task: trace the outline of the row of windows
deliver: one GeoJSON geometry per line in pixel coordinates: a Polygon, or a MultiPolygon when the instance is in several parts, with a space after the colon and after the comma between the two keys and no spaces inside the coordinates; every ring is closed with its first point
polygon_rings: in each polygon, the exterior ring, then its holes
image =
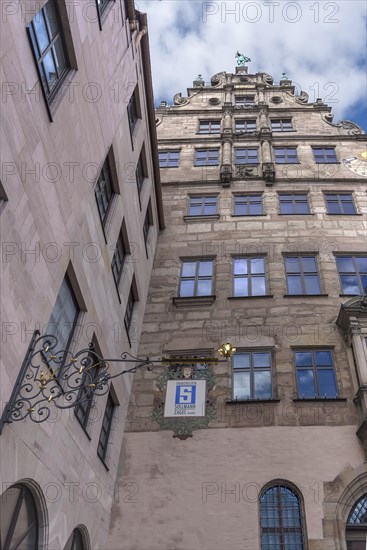
{"type": "MultiPolygon", "coordinates": [[[[273,381],[272,351],[264,349],[244,350],[235,353],[232,358],[232,398],[239,401],[269,399],[274,398],[273,381]]],[[[335,398],[339,396],[335,373],[332,349],[300,349],[294,351],[294,363],[296,378],[297,392],[298,398],[335,398]]]]}
{"type": "MultiPolygon", "coordinates": [[[[272,480],[260,493],[259,498],[260,507],[259,511],[261,546],[261,550],[306,550],[306,527],[305,516],[301,493],[288,482],[272,480]]],[[[9,550],[19,548],[40,548],[43,533],[41,525],[46,523],[37,510],[43,509],[36,500],[36,496],[26,485],[19,483],[12,486],[2,493],[1,498],[4,510],[4,519],[1,523],[1,539],[4,543],[3,550],[9,550]]],[[[363,495],[352,507],[347,520],[346,540],[349,548],[350,541],[365,541],[352,547],[356,549],[365,548],[366,535],[360,531],[362,537],[356,537],[356,527],[367,527],[367,495],[363,495]],[[353,529],[348,531],[348,525],[353,529]]],[[[74,529],[65,545],[63,550],[83,550],[89,546],[85,541],[85,535],[79,526],[74,529]]]]}
{"type": "MultiPolygon", "coordinates": [[[[195,149],[195,157],[194,166],[212,166],[219,165],[220,151],[219,147],[210,149],[195,149]]],[[[250,164],[259,164],[259,147],[244,147],[234,149],[235,157],[234,162],[237,165],[250,164]]],[[[280,164],[298,164],[299,162],[296,146],[281,147],[273,147],[275,163],[280,164]]],[[[338,163],[335,147],[312,147],[313,154],[315,163],[320,164],[325,164],[338,163]]],[[[180,156],[180,150],[172,150],[168,151],[159,151],[159,162],[161,168],[171,168],[179,166],[180,156]]]]}
{"type": "MultiPolygon", "coordinates": [[[[199,125],[198,132],[202,134],[212,134],[221,132],[221,120],[217,119],[217,120],[211,119],[213,120],[199,120],[199,125]]],[[[256,119],[234,119],[235,128],[235,132],[251,133],[256,131],[257,127],[256,119]]],[[[273,132],[288,132],[293,131],[292,120],[291,118],[270,119],[271,128],[273,132]]]]}
{"type": "MultiPolygon", "coordinates": [[[[248,256],[244,257],[233,258],[233,297],[265,296],[269,295],[266,262],[266,256],[248,256]]],[[[319,274],[317,256],[309,254],[303,255],[284,255],[284,261],[288,295],[322,295],[322,287],[319,274]]],[[[200,260],[191,259],[182,261],[179,289],[179,297],[213,296],[214,276],[214,259],[200,260]]],[[[362,295],[367,293],[367,256],[336,256],[336,262],[340,280],[341,292],[346,295],[362,295]]]]}
{"type": "MultiPolygon", "coordinates": [[[[309,201],[307,193],[278,193],[279,207],[279,213],[282,215],[294,215],[311,214],[309,201]]],[[[263,200],[263,194],[239,194],[233,195],[233,214],[237,216],[257,216],[264,215],[263,200]]],[[[353,215],[357,214],[352,194],[350,193],[324,193],[324,197],[328,214],[334,214],[353,215]]],[[[218,214],[218,196],[207,195],[209,196],[189,196],[188,216],[210,216],[218,214]]]]}
{"type": "MultiPolygon", "coordinates": [[[[57,3],[55,0],[49,0],[44,6],[35,16],[27,28],[44,95],[48,106],[51,104],[60,88],[68,73],[72,68],[65,39],[65,35],[57,3]]],[[[108,5],[112,4],[114,0],[95,0],[96,8],[99,24],[101,30],[101,19],[105,12],[108,5]]]]}

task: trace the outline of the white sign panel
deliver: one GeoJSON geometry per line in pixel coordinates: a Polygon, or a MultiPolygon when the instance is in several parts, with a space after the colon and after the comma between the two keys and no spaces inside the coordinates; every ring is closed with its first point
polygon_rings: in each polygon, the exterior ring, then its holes
{"type": "Polygon", "coordinates": [[[167,385],[164,414],[165,417],[201,417],[205,416],[206,390],[206,380],[187,380],[168,380],[167,385]]]}

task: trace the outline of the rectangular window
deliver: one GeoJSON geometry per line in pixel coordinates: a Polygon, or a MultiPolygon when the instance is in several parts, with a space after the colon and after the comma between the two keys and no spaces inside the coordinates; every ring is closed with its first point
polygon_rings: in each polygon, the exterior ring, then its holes
{"type": "Polygon", "coordinates": [[[132,136],[138,120],[141,116],[139,105],[138,95],[138,91],[137,87],[136,87],[131,97],[127,107],[128,116],[130,131],[130,135],[132,136]]]}
{"type": "Polygon", "coordinates": [[[241,216],[250,216],[263,215],[263,211],[262,194],[258,194],[254,195],[234,195],[234,215],[241,216]]]}
{"type": "Polygon", "coordinates": [[[291,131],[293,130],[292,125],[292,121],[289,117],[289,119],[272,119],[271,122],[271,128],[273,132],[284,132],[291,131]]]}
{"type": "Polygon", "coordinates": [[[47,330],[46,334],[51,334],[58,339],[58,345],[56,346],[56,350],[63,350],[69,348],[80,310],[68,277],[66,274],[61,286],[52,312],[47,326],[47,330]]]}
{"type": "Polygon", "coordinates": [[[111,430],[113,422],[114,411],[116,406],[110,392],[108,396],[101,429],[97,450],[97,453],[103,462],[105,462],[111,430]]]}
{"type": "Polygon", "coordinates": [[[133,288],[133,283],[132,283],[129,294],[126,306],[125,314],[124,319],[124,323],[127,334],[129,334],[129,332],[131,325],[133,314],[133,312],[136,300],[135,300],[133,288]]]}
{"type": "Polygon", "coordinates": [[[274,147],[275,161],[276,163],[281,164],[287,164],[298,163],[297,151],[297,147],[274,147]]]}
{"type": "Polygon", "coordinates": [[[141,193],[141,192],[146,176],[145,161],[144,154],[144,150],[141,151],[139,158],[138,163],[137,163],[135,175],[136,175],[136,179],[138,190],[139,198],[141,193]]]}
{"type": "Polygon", "coordinates": [[[151,200],[149,200],[146,213],[144,220],[143,227],[144,242],[147,244],[148,236],[150,228],[153,224],[153,218],[151,206],[151,200]]]}
{"type": "Polygon", "coordinates": [[[82,386],[78,393],[78,400],[80,403],[76,405],[74,410],[77,418],[85,431],[87,429],[89,418],[93,403],[93,392],[92,388],[86,386],[90,384],[94,384],[98,378],[99,372],[98,359],[92,354],[88,354],[86,366],[88,369],[83,372],[81,385],[82,386]]]}
{"type": "Polygon", "coordinates": [[[237,119],[236,121],[235,119],[235,132],[241,132],[248,133],[256,131],[256,120],[242,120],[237,119]]]}
{"type": "Polygon", "coordinates": [[[95,187],[95,195],[98,209],[101,221],[104,227],[106,221],[108,212],[112,202],[114,193],[110,160],[108,155],[103,165],[95,187]]]}
{"type": "Polygon", "coordinates": [[[335,147],[323,147],[325,148],[312,147],[315,162],[318,163],[337,163],[336,153],[335,151],[335,147]]]}
{"type": "Polygon", "coordinates": [[[189,203],[188,216],[208,216],[217,214],[217,196],[193,196],[189,198],[189,203]]]}
{"type": "Polygon", "coordinates": [[[337,214],[352,215],[356,214],[356,211],[353,199],[352,194],[345,193],[341,193],[335,194],[327,193],[324,195],[326,200],[327,210],[328,214],[337,214]]]}
{"type": "Polygon", "coordinates": [[[287,281],[288,294],[297,295],[313,295],[321,293],[319,277],[316,256],[285,256],[285,265],[287,281]]]}
{"type": "Polygon", "coordinates": [[[246,257],[244,258],[235,258],[233,261],[233,295],[238,297],[257,296],[267,295],[265,267],[265,257],[246,257]]]}
{"type": "Polygon", "coordinates": [[[195,166],[201,166],[218,165],[219,163],[219,149],[211,149],[207,150],[196,150],[195,153],[195,166]]]}
{"type": "Polygon", "coordinates": [[[70,69],[70,65],[64,38],[59,11],[55,0],[49,0],[44,6],[36,15],[27,28],[31,42],[32,48],[46,100],[51,103],[70,69]]]}
{"type": "Polygon", "coordinates": [[[235,99],[235,106],[238,107],[250,107],[254,105],[255,103],[255,97],[253,96],[236,96],[235,99]]]}
{"type": "Polygon", "coordinates": [[[219,120],[210,120],[206,121],[199,121],[199,133],[220,133],[221,123],[219,120]]]}
{"type": "Polygon", "coordinates": [[[258,350],[256,351],[239,351],[233,355],[232,361],[233,373],[233,386],[232,395],[234,400],[268,399],[272,399],[272,380],[271,371],[272,361],[271,352],[266,350],[258,350]]]}
{"type": "Polygon", "coordinates": [[[334,398],[338,397],[338,393],[333,361],[332,350],[320,349],[318,350],[300,350],[294,351],[294,358],[297,378],[298,398],[334,398]]]}
{"type": "Polygon", "coordinates": [[[201,261],[189,260],[184,260],[182,264],[179,295],[181,297],[206,296],[212,295],[213,283],[213,260],[205,260],[201,261]]]}
{"type": "Polygon", "coordinates": [[[340,279],[342,293],[349,295],[363,295],[367,294],[367,256],[337,256],[336,259],[338,272],[340,279]]]}
{"type": "Polygon", "coordinates": [[[123,270],[124,263],[127,255],[124,239],[122,232],[122,230],[120,230],[112,260],[111,267],[115,283],[117,288],[119,284],[123,270]]]}
{"type": "Polygon", "coordinates": [[[160,151],[159,154],[159,162],[160,168],[167,168],[178,167],[179,165],[180,156],[180,152],[181,151],[178,150],[174,151],[160,151]]]}
{"type": "Polygon", "coordinates": [[[308,202],[308,198],[307,194],[279,194],[280,214],[283,215],[291,215],[310,214],[310,211],[308,202]]]}
{"type": "Polygon", "coordinates": [[[235,149],[235,164],[239,165],[248,164],[258,164],[258,149],[256,148],[245,148],[241,149],[235,149]]]}

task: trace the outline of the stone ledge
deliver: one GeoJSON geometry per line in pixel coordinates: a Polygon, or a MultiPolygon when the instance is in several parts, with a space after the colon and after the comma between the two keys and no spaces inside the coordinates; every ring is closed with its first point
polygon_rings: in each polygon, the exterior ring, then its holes
{"type": "Polygon", "coordinates": [[[172,300],[177,308],[211,306],[214,302],[217,296],[213,295],[208,296],[180,297],[173,297],[172,300]]]}
{"type": "Polygon", "coordinates": [[[310,398],[312,397],[308,398],[295,398],[291,401],[296,402],[347,402],[348,399],[343,397],[334,397],[336,398],[330,397],[325,397],[327,398],[321,397],[310,398]]]}
{"type": "Polygon", "coordinates": [[[279,403],[281,399],[276,399],[270,398],[272,399],[258,399],[238,400],[226,400],[224,404],[229,405],[242,404],[240,405],[246,404],[267,403],[279,403]]]}
{"type": "Polygon", "coordinates": [[[219,214],[215,214],[213,215],[209,215],[195,216],[185,215],[183,218],[185,222],[195,222],[197,221],[202,222],[214,220],[218,220],[220,217],[220,215],[219,214]]]}
{"type": "Polygon", "coordinates": [[[249,299],[268,298],[272,298],[275,296],[273,295],[268,294],[264,295],[260,295],[242,296],[229,296],[227,299],[229,300],[245,299],[249,299]]]}
{"type": "Polygon", "coordinates": [[[287,298],[303,298],[308,297],[306,298],[313,297],[327,297],[330,295],[326,294],[284,294],[284,297],[287,298]]]}

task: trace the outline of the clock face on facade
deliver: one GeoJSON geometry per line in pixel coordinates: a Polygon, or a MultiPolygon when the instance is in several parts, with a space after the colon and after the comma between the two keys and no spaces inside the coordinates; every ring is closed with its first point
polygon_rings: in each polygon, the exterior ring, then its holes
{"type": "Polygon", "coordinates": [[[343,159],[343,163],[348,169],[357,174],[364,177],[367,177],[367,150],[362,152],[357,155],[359,156],[350,157],[343,159]]]}

